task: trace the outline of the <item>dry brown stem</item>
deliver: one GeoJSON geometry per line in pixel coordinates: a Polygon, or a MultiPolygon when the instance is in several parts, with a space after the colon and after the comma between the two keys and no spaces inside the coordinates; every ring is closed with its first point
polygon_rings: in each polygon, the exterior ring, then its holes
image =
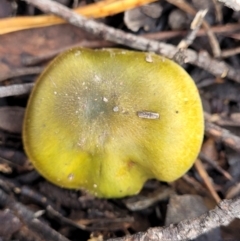
{"type": "Polygon", "coordinates": [[[214,4],[216,17],[218,22],[221,23],[223,18],[222,13],[221,4],[217,2],[219,1],[215,0],[212,0],[213,4],[214,4]]]}
{"type": "Polygon", "coordinates": [[[216,202],[217,203],[219,203],[221,200],[214,188],[213,185],[213,184],[210,179],[209,176],[206,171],[201,161],[202,160],[197,159],[195,163],[195,168],[196,168],[198,172],[205,184],[212,196],[216,202]]]}
{"type": "MultiPolygon", "coordinates": [[[[144,37],[151,39],[160,40],[164,40],[180,36],[185,36],[187,33],[187,31],[183,30],[171,30],[169,31],[163,31],[152,33],[144,34],[144,37]]],[[[238,31],[240,28],[240,27],[239,23],[232,23],[234,24],[229,24],[213,26],[212,25],[211,30],[216,34],[220,34],[228,36],[232,33],[238,31]]],[[[206,32],[204,29],[200,29],[197,33],[196,36],[206,36],[206,32]]]]}
{"type": "Polygon", "coordinates": [[[223,58],[227,58],[231,56],[236,55],[240,53],[240,47],[235,47],[237,48],[227,49],[223,51],[222,50],[221,57],[223,58]]]}

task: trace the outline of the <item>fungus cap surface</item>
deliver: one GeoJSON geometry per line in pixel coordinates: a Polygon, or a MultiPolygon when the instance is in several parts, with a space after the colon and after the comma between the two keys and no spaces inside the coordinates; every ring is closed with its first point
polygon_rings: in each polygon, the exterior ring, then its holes
{"type": "Polygon", "coordinates": [[[31,94],[26,111],[23,134],[25,150],[34,166],[46,179],[62,187],[78,189],[85,189],[99,197],[121,197],[138,193],[147,179],[154,178],[164,181],[172,181],[180,177],[191,167],[197,156],[202,142],[203,134],[203,116],[201,103],[197,89],[192,79],[182,68],[172,61],[154,54],[114,49],[91,50],[79,48],[75,48],[65,52],[56,58],[48,67],[39,78],[31,94]]]}

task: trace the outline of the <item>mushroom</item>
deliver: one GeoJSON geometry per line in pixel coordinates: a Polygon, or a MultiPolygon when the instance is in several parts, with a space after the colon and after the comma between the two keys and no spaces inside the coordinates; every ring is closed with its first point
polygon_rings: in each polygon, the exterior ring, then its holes
{"type": "Polygon", "coordinates": [[[121,197],[137,194],[141,189],[145,181],[152,178],[168,182],[173,181],[180,177],[190,169],[196,158],[200,149],[203,137],[203,115],[201,103],[197,88],[189,75],[179,65],[164,57],[151,53],[137,52],[118,49],[108,49],[94,50],[79,48],[74,48],[63,53],[50,64],[38,79],[30,97],[26,111],[24,123],[23,137],[25,150],[29,158],[38,172],[52,183],[62,187],[76,189],[84,189],[97,196],[106,198],[121,197]]]}

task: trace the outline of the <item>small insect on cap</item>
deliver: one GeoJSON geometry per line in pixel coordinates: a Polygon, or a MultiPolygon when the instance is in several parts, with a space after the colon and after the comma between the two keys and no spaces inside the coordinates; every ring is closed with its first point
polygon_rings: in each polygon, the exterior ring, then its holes
{"type": "Polygon", "coordinates": [[[138,193],[147,179],[154,178],[164,181],[172,181],[183,175],[192,165],[199,151],[203,136],[203,116],[201,103],[197,88],[188,74],[177,64],[163,57],[154,54],[114,49],[91,50],[79,48],[75,48],[63,53],[52,62],[39,78],[30,97],[26,112],[24,127],[24,143],[25,149],[34,166],[46,179],[62,187],[87,190],[98,197],[121,197],[138,193]]]}

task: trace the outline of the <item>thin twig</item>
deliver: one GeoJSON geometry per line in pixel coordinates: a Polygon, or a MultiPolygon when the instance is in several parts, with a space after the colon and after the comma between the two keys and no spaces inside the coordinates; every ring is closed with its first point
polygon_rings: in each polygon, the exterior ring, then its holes
{"type": "Polygon", "coordinates": [[[238,152],[240,152],[240,138],[229,131],[214,124],[206,120],[205,121],[205,134],[208,136],[210,136],[217,140],[222,141],[224,144],[238,152]]]}
{"type": "Polygon", "coordinates": [[[211,196],[207,189],[199,182],[194,178],[187,174],[185,174],[182,178],[186,183],[192,187],[197,191],[199,195],[206,196],[212,197],[211,196]]]}
{"type": "MultiPolygon", "coordinates": [[[[37,56],[33,56],[25,57],[22,61],[24,65],[29,66],[39,64],[43,62],[48,61],[53,58],[58,54],[70,48],[72,48],[78,46],[90,48],[107,47],[112,47],[117,45],[108,41],[101,40],[97,41],[86,41],[84,40],[76,44],[70,45],[67,47],[60,48],[53,51],[51,51],[46,54],[37,56]]],[[[159,40],[163,40],[172,38],[180,36],[184,36],[188,33],[187,32],[182,30],[178,30],[174,31],[164,31],[153,33],[144,34],[141,36],[151,39],[159,40]]],[[[240,29],[240,25],[238,24],[226,24],[228,25],[214,26],[211,28],[214,33],[227,33],[236,31],[240,29]]],[[[205,36],[207,32],[203,29],[199,29],[196,33],[196,37],[199,36],[205,36]]],[[[224,58],[224,52],[223,50],[220,56],[224,58]]],[[[226,55],[227,55],[228,50],[226,50],[226,55]]],[[[238,51],[237,48],[236,51],[238,51]]]]}
{"type": "Polygon", "coordinates": [[[13,96],[18,95],[26,94],[30,93],[31,90],[34,85],[33,83],[27,83],[25,84],[21,84],[6,86],[0,86],[0,98],[5,97],[13,96]]]}
{"type": "MultiPolygon", "coordinates": [[[[169,31],[164,31],[153,33],[148,33],[141,36],[143,36],[150,39],[161,40],[163,40],[181,36],[185,36],[187,33],[187,31],[183,30],[173,30],[169,31]]],[[[235,32],[239,30],[240,28],[240,27],[239,23],[233,23],[235,24],[231,24],[212,26],[211,29],[214,32],[212,33],[225,34],[235,32]]],[[[204,29],[200,29],[197,33],[196,35],[199,36],[206,36],[206,32],[204,29]]]]}
{"type": "Polygon", "coordinates": [[[64,223],[66,225],[77,228],[83,230],[94,231],[94,228],[89,228],[84,225],[81,224],[73,221],[70,219],[65,217],[50,205],[49,204],[46,208],[47,214],[56,220],[61,223],[64,223]]]}
{"type": "MultiPolygon", "coordinates": [[[[203,26],[208,36],[210,44],[212,48],[212,50],[214,57],[219,57],[221,53],[221,50],[218,41],[216,37],[212,31],[210,26],[207,21],[204,20],[203,22],[203,26]]],[[[184,0],[166,0],[170,3],[176,6],[182,10],[194,16],[196,15],[197,11],[189,4],[184,0]]]]}
{"type": "Polygon", "coordinates": [[[212,0],[213,3],[215,8],[216,20],[217,18],[218,23],[221,23],[223,18],[222,13],[221,3],[220,5],[217,1],[218,0],[212,0]]]}
{"type": "Polygon", "coordinates": [[[151,228],[144,232],[139,233],[121,238],[116,238],[110,239],[107,241],[163,241],[161,240],[168,241],[184,241],[191,240],[196,238],[202,234],[208,232],[213,229],[221,226],[222,225],[227,225],[231,222],[236,218],[240,218],[240,197],[232,200],[224,200],[217,205],[213,210],[211,210],[197,218],[190,219],[182,221],[177,224],[172,225],[165,227],[161,227],[151,228]]]}
{"type": "Polygon", "coordinates": [[[221,200],[214,188],[212,182],[211,182],[208,174],[203,166],[203,165],[200,159],[197,159],[194,165],[202,179],[206,186],[209,191],[216,202],[217,203],[219,203],[221,200]]]}
{"type": "Polygon", "coordinates": [[[239,113],[233,113],[229,116],[222,116],[218,114],[214,114],[212,115],[208,113],[204,112],[204,115],[205,119],[212,123],[217,124],[219,126],[237,127],[240,127],[240,122],[239,113]]]}
{"type": "Polygon", "coordinates": [[[218,171],[227,179],[231,181],[232,180],[233,180],[232,176],[220,166],[214,161],[212,160],[203,153],[202,152],[199,154],[199,158],[204,161],[211,165],[213,167],[218,171]]]}
{"type": "Polygon", "coordinates": [[[8,79],[24,76],[28,75],[39,74],[43,71],[44,68],[42,67],[24,67],[20,68],[14,69],[12,71],[4,74],[0,76],[0,82],[1,82],[8,79]]]}
{"type": "Polygon", "coordinates": [[[223,58],[227,58],[231,56],[236,55],[240,53],[240,47],[235,47],[237,48],[227,49],[222,51],[221,56],[223,58]]]}
{"type": "Polygon", "coordinates": [[[234,198],[238,196],[239,198],[240,190],[240,184],[239,182],[237,183],[233,183],[235,184],[231,186],[227,191],[225,197],[226,199],[230,199],[234,198]]]}
{"type": "MultiPolygon", "coordinates": [[[[104,39],[131,47],[136,49],[153,52],[160,54],[169,58],[173,58],[178,51],[176,47],[172,45],[163,43],[157,41],[149,40],[145,38],[136,36],[132,34],[128,34],[123,31],[114,29],[96,21],[87,19],[73,12],[67,8],[56,2],[48,0],[23,0],[32,4],[40,9],[44,12],[49,12],[57,15],[63,18],[70,23],[104,39]]],[[[223,62],[218,61],[213,59],[205,52],[198,54],[194,50],[187,49],[185,62],[190,63],[202,68],[216,76],[227,76],[228,78],[240,83],[240,72],[223,62]]]]}
{"type": "Polygon", "coordinates": [[[196,15],[193,20],[191,24],[191,30],[184,39],[182,39],[178,45],[178,48],[183,49],[187,49],[193,42],[196,37],[197,33],[199,29],[202,24],[204,18],[207,12],[207,10],[200,10],[196,15]]]}

